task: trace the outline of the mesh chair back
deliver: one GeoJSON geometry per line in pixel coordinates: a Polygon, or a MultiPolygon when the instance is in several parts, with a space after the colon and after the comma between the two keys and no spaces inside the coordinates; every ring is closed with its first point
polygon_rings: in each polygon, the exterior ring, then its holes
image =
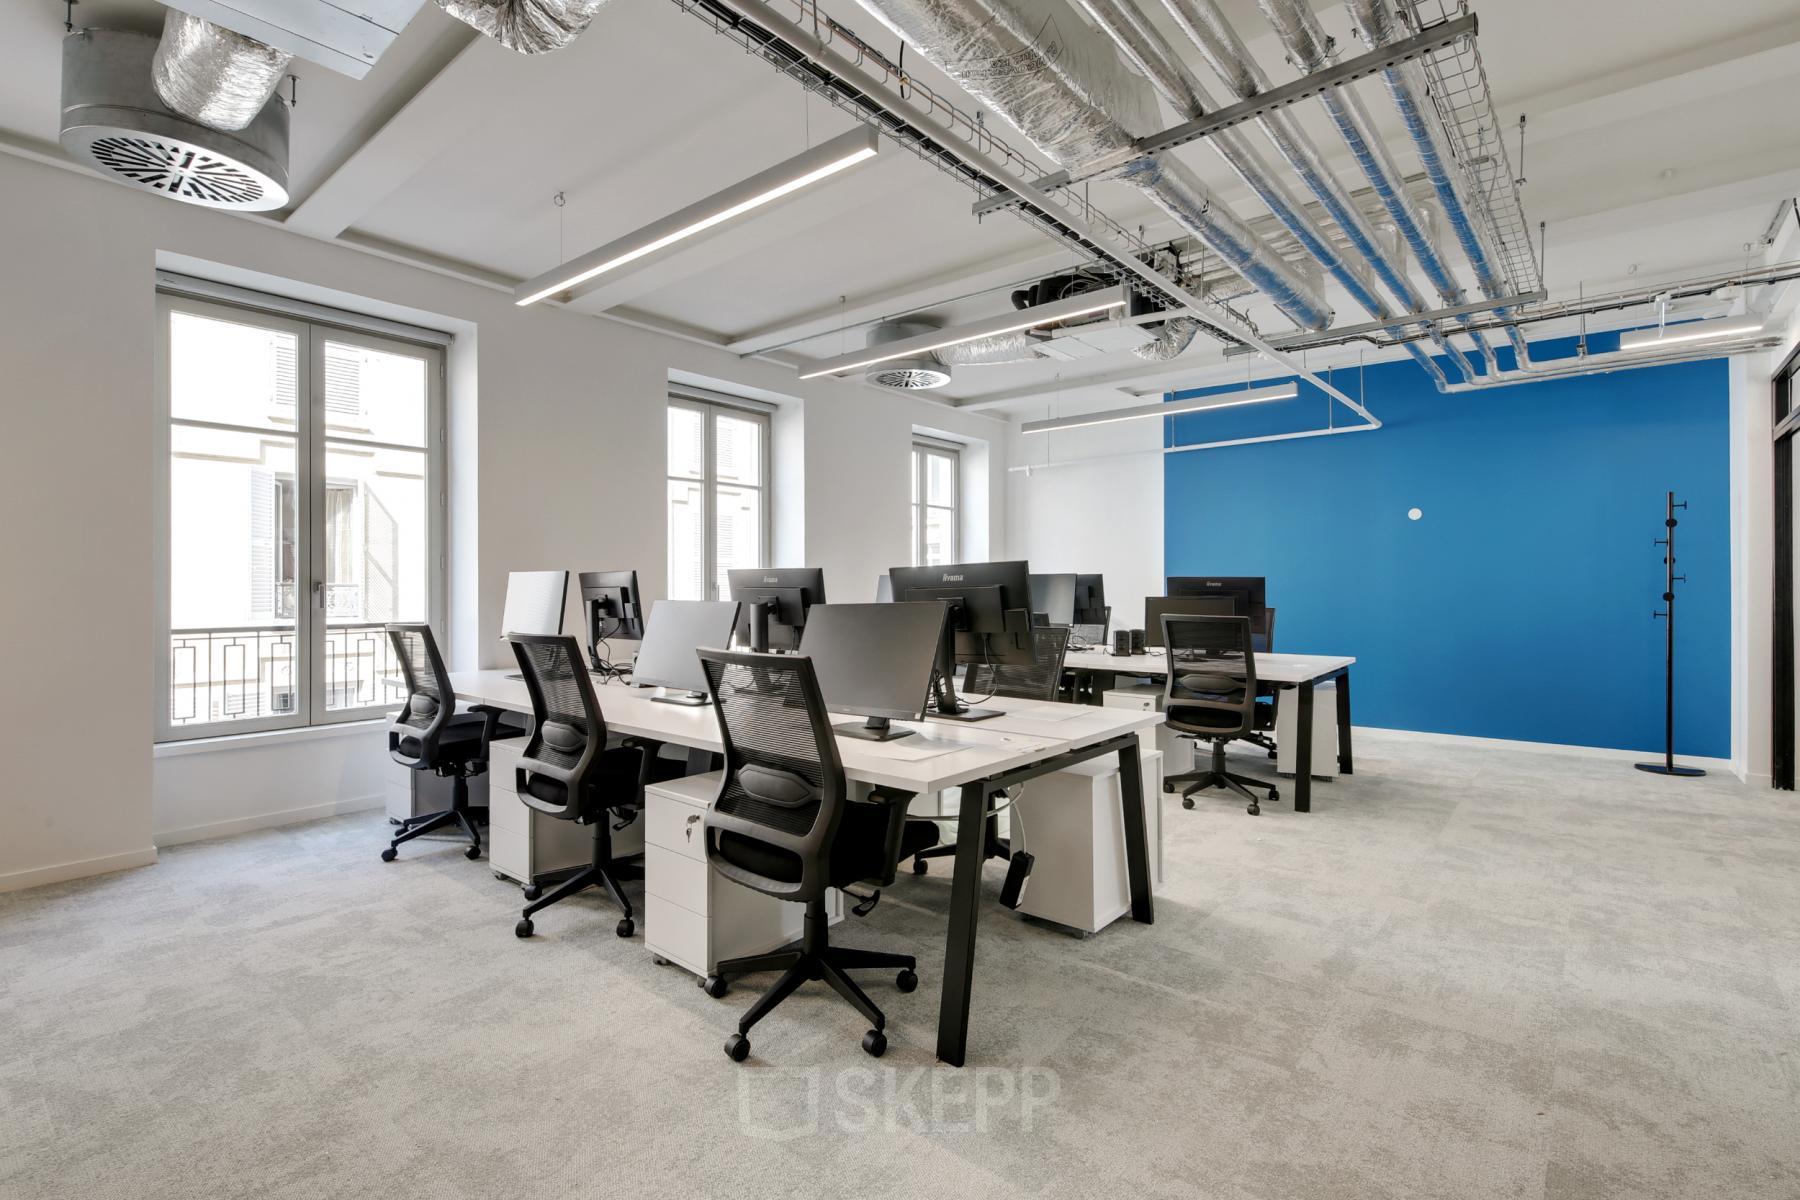
{"type": "Polygon", "coordinates": [[[1037,700],[1056,700],[1059,691],[1064,664],[1072,629],[1065,625],[1033,628],[1034,661],[1031,665],[989,664],[973,664],[968,668],[963,685],[965,692],[1037,700]]]}
{"type": "Polygon", "coordinates": [[[554,816],[572,820],[582,816],[580,801],[590,772],[606,743],[607,731],[585,662],[574,637],[514,634],[509,638],[532,704],[534,728],[515,771],[517,795],[524,804],[554,816]]]}
{"type": "Polygon", "coordinates": [[[1227,737],[1250,731],[1257,690],[1250,618],[1241,616],[1164,614],[1162,620],[1168,662],[1164,702],[1167,724],[1180,731],[1227,737]]]}
{"type": "Polygon", "coordinates": [[[726,761],[720,790],[709,811],[706,832],[708,856],[722,874],[756,890],[786,899],[807,900],[823,895],[828,879],[830,846],[842,817],[846,788],[836,743],[810,658],[704,649],[698,652],[720,726],[726,761]]]}
{"type": "Polygon", "coordinates": [[[396,761],[419,770],[435,764],[440,737],[454,716],[455,700],[448,673],[428,624],[392,623],[385,628],[408,689],[405,702],[388,727],[389,753],[396,761]]]}

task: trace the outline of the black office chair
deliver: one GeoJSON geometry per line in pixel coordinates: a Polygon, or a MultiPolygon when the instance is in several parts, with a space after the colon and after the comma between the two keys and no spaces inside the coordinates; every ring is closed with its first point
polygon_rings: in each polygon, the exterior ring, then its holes
{"type": "MultiPolygon", "coordinates": [[[[1273,685],[1259,685],[1256,696],[1257,702],[1253,723],[1253,731],[1243,739],[1265,749],[1270,760],[1277,757],[1278,749],[1273,734],[1277,719],[1280,689],[1273,685]]],[[[1276,608],[1271,607],[1264,609],[1265,617],[1261,630],[1252,629],[1252,647],[1255,654],[1272,653],[1276,613],[1276,608]]]]}
{"type": "MultiPolygon", "coordinates": [[[[850,800],[834,737],[810,658],[704,649],[698,651],[719,721],[725,761],[720,790],[707,812],[704,835],[708,860],[724,877],[763,894],[806,905],[799,947],[720,962],[702,984],[710,996],[723,996],[731,976],[780,969],[781,977],[743,1016],[724,1050],[736,1062],[749,1055],[748,1031],[805,981],[824,980],[872,1023],[861,1046],[877,1058],[886,1050],[885,1016],[846,972],[859,968],[899,968],[895,984],[905,993],[918,986],[913,956],[830,946],[827,890],[860,883],[891,884],[903,842],[904,798],[876,792],[869,803],[850,800]]],[[[873,898],[853,911],[865,914],[873,898]]]]}
{"type": "Polygon", "coordinates": [[[1259,804],[1249,788],[1267,789],[1269,802],[1279,801],[1277,785],[1225,770],[1225,747],[1230,741],[1246,738],[1254,727],[1257,687],[1251,627],[1249,617],[1164,614],[1162,621],[1168,657],[1164,700],[1165,722],[1177,734],[1212,743],[1213,756],[1211,768],[1165,776],[1164,792],[1172,792],[1183,783],[1183,807],[1193,809],[1195,792],[1216,787],[1230,790],[1248,801],[1247,813],[1259,816],[1259,804]]]}
{"type": "Polygon", "coordinates": [[[545,895],[532,895],[514,931],[520,939],[533,935],[533,913],[595,885],[604,887],[623,913],[615,932],[622,938],[634,934],[634,908],[619,886],[624,867],[612,854],[612,817],[635,818],[643,809],[643,789],[649,777],[650,751],[636,743],[608,749],[606,727],[581,650],[574,637],[513,634],[509,637],[533,707],[534,728],[515,772],[517,796],[524,805],[549,816],[591,826],[594,845],[592,863],[545,895]]]}
{"type": "MultiPolygon", "coordinates": [[[[964,695],[995,695],[1026,699],[1054,701],[1058,699],[1063,668],[1072,630],[1065,625],[1033,628],[1034,661],[1031,665],[997,664],[973,664],[966,671],[963,687],[964,695]]],[[[918,819],[907,822],[915,840],[923,839],[928,829],[931,841],[913,855],[912,869],[915,874],[927,873],[929,859],[954,856],[956,849],[955,843],[935,845],[941,836],[933,820],[918,819]]],[[[997,835],[997,818],[991,811],[1002,792],[988,798],[989,815],[983,849],[983,861],[993,858],[1011,859],[1010,843],[997,835]]]]}
{"type": "Polygon", "coordinates": [[[449,809],[409,817],[399,822],[400,830],[381,853],[382,861],[395,861],[398,845],[450,824],[458,824],[470,840],[465,856],[472,860],[480,857],[481,839],[476,819],[482,812],[469,806],[468,778],[487,772],[488,747],[498,728],[498,710],[481,706],[461,715],[455,712],[455,693],[429,625],[394,623],[385,627],[407,687],[406,701],[387,727],[389,753],[394,760],[415,771],[429,771],[452,780],[452,805],[449,809]]]}

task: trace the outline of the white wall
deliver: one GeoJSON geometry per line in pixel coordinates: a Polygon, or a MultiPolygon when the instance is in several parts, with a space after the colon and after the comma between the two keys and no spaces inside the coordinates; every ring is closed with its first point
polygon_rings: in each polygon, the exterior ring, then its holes
{"type": "Polygon", "coordinates": [[[1164,482],[1161,422],[1140,420],[1093,426],[1057,434],[1011,434],[1009,465],[1068,463],[1030,472],[1007,472],[1007,557],[1027,558],[1035,572],[1102,573],[1115,628],[1142,627],[1145,596],[1164,594],[1164,482]]]}
{"type": "Polygon", "coordinates": [[[174,743],[156,747],[152,775],[152,832],[158,847],[228,835],[251,829],[380,807],[383,803],[384,771],[388,762],[385,733],[360,722],[354,726],[232,738],[220,744],[174,743]]]}
{"type": "MultiPolygon", "coordinates": [[[[289,294],[452,329],[450,448],[450,658],[457,668],[500,663],[499,624],[507,570],[549,566],[577,569],[634,565],[652,598],[665,589],[664,408],[669,371],[678,369],[794,397],[804,414],[804,557],[834,580],[868,580],[909,556],[910,429],[924,423],[990,443],[1003,468],[1005,425],[995,420],[831,380],[798,381],[791,370],[552,307],[516,309],[508,292],[130,190],[84,174],[0,153],[0,353],[9,424],[0,444],[0,553],[10,568],[0,618],[12,633],[0,719],[10,771],[0,819],[0,889],[152,860],[152,681],[150,467],[154,271],[159,261],[194,271],[193,260],[229,265],[229,282],[293,281],[289,294]]],[[[343,771],[318,755],[302,755],[285,795],[250,788],[196,799],[187,784],[200,770],[180,756],[156,760],[170,829],[288,812],[297,796],[321,804],[355,801],[343,771]]],[[[993,546],[1004,544],[1003,511],[990,486],[993,546]]],[[[232,751],[232,778],[253,774],[251,751],[232,751]]],[[[207,775],[202,784],[220,794],[224,776],[207,775]]]]}

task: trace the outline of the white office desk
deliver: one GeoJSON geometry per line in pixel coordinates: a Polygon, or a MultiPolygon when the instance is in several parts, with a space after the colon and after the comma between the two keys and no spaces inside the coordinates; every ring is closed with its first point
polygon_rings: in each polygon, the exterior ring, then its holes
{"type": "MultiPolygon", "coordinates": [[[[1257,682],[1295,691],[1298,708],[1296,727],[1294,810],[1299,813],[1310,812],[1312,779],[1312,727],[1315,685],[1336,678],[1339,772],[1345,776],[1353,773],[1349,671],[1356,658],[1343,656],[1260,653],[1255,655],[1257,682]]],[[[1158,651],[1141,655],[1116,655],[1100,650],[1069,651],[1064,661],[1065,670],[1081,675],[1120,675],[1162,678],[1167,676],[1165,653],[1158,651]]]]}
{"type": "MultiPolygon", "coordinates": [[[[959,1067],[965,1059],[989,793],[1106,754],[1118,755],[1133,918],[1147,924],[1154,920],[1137,731],[1159,723],[1159,714],[1084,706],[1065,720],[1047,719],[1077,706],[997,698],[981,706],[1002,709],[1005,715],[978,723],[930,719],[914,725],[919,735],[881,743],[842,737],[836,740],[846,777],[904,795],[959,788],[957,843],[938,1024],[937,1057],[959,1067]]],[[[595,690],[609,732],[718,753],[724,748],[712,706],[691,707],[653,701],[650,691],[597,680],[595,690]]],[[[497,670],[452,673],[451,680],[459,700],[529,714],[529,695],[523,682],[497,670]]]]}

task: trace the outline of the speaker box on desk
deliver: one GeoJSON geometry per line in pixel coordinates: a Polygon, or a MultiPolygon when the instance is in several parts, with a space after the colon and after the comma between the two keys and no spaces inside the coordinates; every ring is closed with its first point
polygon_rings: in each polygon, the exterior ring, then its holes
{"type": "Polygon", "coordinates": [[[1141,629],[1129,630],[1131,639],[1130,652],[1135,655],[1141,655],[1146,654],[1145,631],[1141,629]]]}
{"type": "Polygon", "coordinates": [[[1127,656],[1131,653],[1132,639],[1130,631],[1121,629],[1114,632],[1112,653],[1116,656],[1127,656]]]}

